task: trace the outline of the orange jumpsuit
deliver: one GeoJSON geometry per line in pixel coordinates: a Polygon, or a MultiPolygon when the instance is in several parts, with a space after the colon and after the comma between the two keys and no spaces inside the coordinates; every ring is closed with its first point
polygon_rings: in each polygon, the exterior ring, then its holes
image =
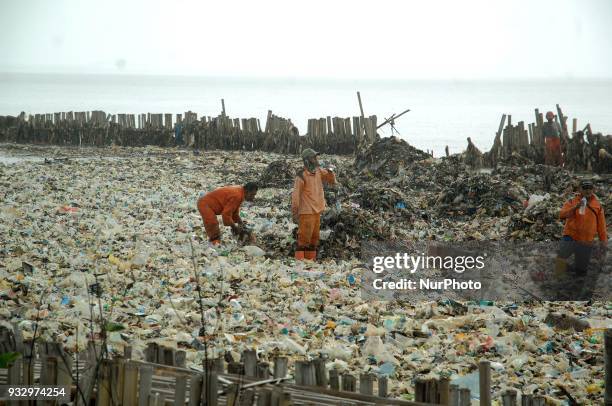
{"type": "Polygon", "coordinates": [[[579,208],[573,209],[582,199],[581,194],[577,196],[565,203],[560,212],[560,218],[566,220],[565,226],[563,232],[563,237],[558,254],[558,257],[565,260],[574,254],[575,260],[575,270],[578,275],[585,275],[587,272],[593,247],[593,241],[596,234],[601,242],[607,242],[607,232],[604,211],[595,195],[591,196],[587,203],[584,214],[579,213],[579,208]]]}
{"type": "Polygon", "coordinates": [[[221,233],[217,219],[217,215],[221,215],[224,226],[230,226],[240,221],[239,210],[241,205],[245,198],[245,191],[243,186],[225,186],[217,189],[205,195],[198,200],[197,206],[203,220],[206,233],[210,241],[219,241],[221,233]]]}
{"type": "Polygon", "coordinates": [[[320,215],[327,205],[324,198],[323,183],[335,184],[335,176],[333,172],[318,167],[313,174],[305,168],[296,177],[292,197],[292,214],[294,218],[299,218],[296,259],[316,259],[316,249],[319,245],[320,215]]]}
{"type": "Polygon", "coordinates": [[[577,195],[572,199],[565,203],[560,212],[560,218],[566,219],[563,235],[571,237],[575,241],[590,242],[594,240],[595,235],[598,235],[600,241],[607,241],[607,232],[604,211],[595,195],[591,195],[591,197],[587,204],[584,215],[580,215],[578,212],[579,209],[572,210],[573,207],[581,201],[582,195],[577,195]]]}

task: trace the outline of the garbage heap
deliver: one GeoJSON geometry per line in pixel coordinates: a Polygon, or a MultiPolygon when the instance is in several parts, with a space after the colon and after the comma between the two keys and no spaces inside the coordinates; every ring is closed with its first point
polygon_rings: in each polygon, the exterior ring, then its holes
{"type": "Polygon", "coordinates": [[[457,175],[456,180],[439,193],[434,204],[439,214],[451,216],[464,214],[469,215],[492,216],[501,217],[522,209],[521,197],[527,194],[520,185],[510,181],[503,180],[484,174],[473,174],[463,173],[457,175]]]}
{"type": "Polygon", "coordinates": [[[297,160],[293,161],[282,159],[271,162],[264,170],[259,179],[259,185],[263,188],[268,188],[272,187],[281,188],[292,187],[297,172],[300,166],[297,160]]]}
{"type": "Polygon", "coordinates": [[[380,139],[374,143],[367,149],[359,153],[356,158],[353,167],[357,173],[366,173],[371,176],[388,178],[401,175],[406,167],[413,162],[431,157],[424,152],[413,147],[403,140],[396,137],[389,137],[380,139]]]}
{"type": "MultiPolygon", "coordinates": [[[[294,227],[289,210],[290,186],[260,189],[255,203],[242,206],[241,215],[255,230],[258,246],[240,246],[224,227],[221,246],[209,247],[202,232],[202,221],[195,207],[198,195],[227,184],[242,183],[248,174],[261,173],[279,156],[260,152],[233,153],[218,151],[194,153],[154,148],[77,150],[19,147],[34,159],[0,166],[0,320],[16,324],[24,337],[59,342],[69,351],[86,348],[89,338],[101,342],[104,333],[109,353],[117,355],[130,345],[135,359],[142,359],[148,342],[186,350],[187,368],[201,368],[205,356],[202,342],[207,339],[209,358],[229,354],[235,360],[245,348],[255,349],[264,362],[277,355],[288,355],[290,375],[297,360],[326,354],[328,367],[356,375],[366,372],[388,376],[391,396],[414,400],[414,378],[448,376],[452,383],[470,388],[474,398],[478,393],[477,359],[491,360],[493,397],[498,399],[502,391],[511,387],[546,395],[551,404],[564,404],[560,384],[581,404],[603,403],[603,330],[610,327],[610,302],[458,302],[447,300],[420,302],[363,300],[358,277],[363,270],[357,246],[366,238],[456,241],[506,239],[511,215],[489,216],[486,198],[480,214],[441,213],[430,203],[455,182],[461,187],[472,187],[479,182],[493,187],[509,176],[525,189],[528,210],[521,215],[528,216],[541,205],[555,212],[565,200],[564,187],[578,177],[553,180],[553,190],[545,192],[536,167],[498,168],[488,182],[477,173],[466,171],[453,158],[433,160],[426,158],[407,165],[407,172],[390,177],[371,177],[350,172],[355,162],[343,159],[337,166],[343,189],[323,216],[321,230],[325,259],[313,264],[296,264],[291,257],[294,227]],[[578,329],[567,323],[556,324],[552,313],[567,312],[581,321],[578,329]],[[115,331],[103,332],[103,323],[110,323],[115,331]]],[[[612,199],[609,180],[601,178],[594,183],[611,220],[612,199]]],[[[526,222],[512,227],[525,231],[524,239],[540,239],[543,231],[526,222]]],[[[394,172],[383,166],[378,170],[394,172]]]]}

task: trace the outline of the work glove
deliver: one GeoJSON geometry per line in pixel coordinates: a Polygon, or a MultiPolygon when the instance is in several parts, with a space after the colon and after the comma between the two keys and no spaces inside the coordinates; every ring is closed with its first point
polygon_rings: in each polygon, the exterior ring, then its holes
{"type": "Polygon", "coordinates": [[[243,230],[241,225],[235,223],[231,225],[231,229],[233,234],[235,235],[239,235],[242,233],[242,229],[243,230]]]}

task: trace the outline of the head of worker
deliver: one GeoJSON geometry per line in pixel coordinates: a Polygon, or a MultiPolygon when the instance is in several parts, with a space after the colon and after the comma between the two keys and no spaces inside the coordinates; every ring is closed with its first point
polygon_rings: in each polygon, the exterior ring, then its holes
{"type": "Polygon", "coordinates": [[[553,121],[555,116],[553,112],[552,111],[548,111],[546,114],[546,119],[550,122],[552,122],[553,121]]]}
{"type": "Polygon", "coordinates": [[[589,180],[582,180],[579,186],[579,190],[580,194],[588,200],[590,199],[593,194],[593,188],[594,190],[593,183],[589,180]]]}
{"type": "Polygon", "coordinates": [[[243,186],[245,191],[245,201],[252,202],[255,198],[256,194],[258,190],[258,184],[254,182],[248,182],[243,186]]]}
{"type": "Polygon", "coordinates": [[[308,148],[302,151],[302,157],[304,164],[305,167],[309,172],[314,173],[319,165],[318,158],[319,153],[318,153],[312,149],[308,148]]]}

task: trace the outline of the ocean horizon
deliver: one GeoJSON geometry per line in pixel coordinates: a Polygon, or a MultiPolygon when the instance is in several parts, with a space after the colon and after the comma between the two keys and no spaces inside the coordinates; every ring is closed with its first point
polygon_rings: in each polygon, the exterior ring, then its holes
{"type": "MultiPolygon", "coordinates": [[[[435,156],[443,155],[446,144],[452,153],[464,151],[467,136],[484,152],[490,148],[502,114],[512,114],[512,122],[534,123],[534,109],[539,108],[540,112],[555,111],[557,102],[570,120],[577,117],[579,130],[589,122],[594,132],[612,133],[612,79],[497,80],[403,80],[280,78],[245,78],[178,76],[0,73],[0,115],[18,115],[22,110],[29,114],[68,111],[102,110],[110,114],[125,113],[181,113],[190,110],[202,115],[215,116],[221,113],[221,99],[225,100],[226,113],[233,118],[259,118],[263,127],[268,110],[279,116],[291,119],[302,135],[306,133],[308,119],[330,116],[351,117],[360,115],[356,92],[360,91],[366,116],[377,114],[379,124],[394,113],[411,110],[396,121],[395,126],[401,138],[420,149],[434,151],[435,156]]],[[[381,136],[391,136],[390,126],[379,129],[381,136]]]]}

